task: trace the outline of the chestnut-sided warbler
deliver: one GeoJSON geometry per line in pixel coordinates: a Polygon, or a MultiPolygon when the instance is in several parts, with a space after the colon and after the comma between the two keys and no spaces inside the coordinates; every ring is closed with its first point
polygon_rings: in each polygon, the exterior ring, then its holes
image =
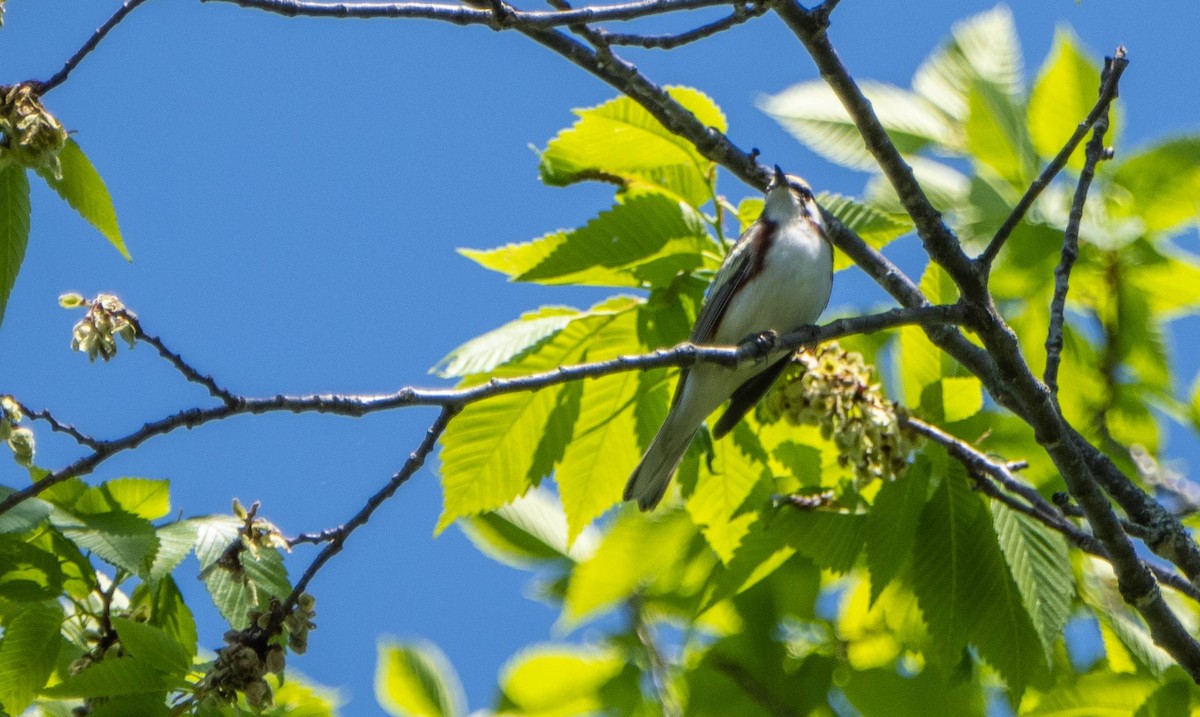
{"type": "MultiPolygon", "coordinates": [[[[832,286],[832,249],[824,230],[820,211],[806,182],[775,167],[775,175],[767,189],[762,214],[739,238],[726,257],[709,288],[690,337],[692,344],[731,345],[770,330],[781,335],[817,321],[829,299],[832,286]]],[[[681,459],[704,420],[729,398],[731,403],[712,429],[713,438],[723,437],[761,399],[788,363],[792,351],[771,351],[764,360],[732,369],[714,364],[704,364],[682,371],[667,417],[625,487],[624,500],[636,500],[642,510],[652,509],[662,498],[681,459]]]]}

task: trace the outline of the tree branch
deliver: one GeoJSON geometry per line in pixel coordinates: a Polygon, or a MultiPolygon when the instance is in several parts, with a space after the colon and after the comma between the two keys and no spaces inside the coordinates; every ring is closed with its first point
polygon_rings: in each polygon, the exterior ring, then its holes
{"type": "Polygon", "coordinates": [[[769,352],[795,348],[858,333],[866,333],[913,324],[954,324],[962,321],[964,310],[958,304],[887,310],[878,314],[836,320],[825,325],[804,327],[778,338],[768,346],[752,340],[736,347],[705,347],[688,343],[642,355],[618,357],[612,360],[561,367],[551,371],[510,379],[493,381],[463,389],[427,389],[404,387],[390,394],[366,395],[324,394],[292,397],[281,395],[264,398],[232,396],[218,407],[187,409],[146,424],[136,431],[116,439],[96,441],[93,452],[54,472],[31,485],[0,500],[0,515],[24,500],[68,479],[89,473],[113,455],[136,447],[152,437],[166,434],[180,428],[191,428],[238,415],[285,411],[295,413],[312,412],[357,417],[381,411],[414,406],[437,406],[456,412],[471,403],[502,394],[535,390],[571,381],[602,376],[624,371],[671,367],[688,367],[707,362],[732,367],[759,360],[769,352]]]}
{"type": "Polygon", "coordinates": [[[103,24],[99,27],[76,53],[70,57],[61,69],[47,80],[34,82],[38,94],[44,94],[61,84],[88,54],[92,52],[110,31],[146,0],[125,0],[121,7],[103,24]]]}
{"type": "MultiPolygon", "coordinates": [[[[1087,146],[1085,163],[1079,177],[1064,235],[1060,261],[1055,270],[1055,289],[1051,304],[1049,327],[1045,345],[1047,355],[1043,381],[1054,395],[1058,393],[1057,377],[1063,345],[1063,328],[1066,297],[1069,289],[1069,278],[1074,263],[1078,255],[1078,237],[1086,198],[1098,163],[1112,156],[1104,144],[1104,137],[1109,127],[1108,106],[1106,102],[1094,124],[1092,137],[1087,146]]],[[[1101,86],[1107,85],[1113,76],[1119,77],[1127,62],[1123,48],[1118,48],[1114,58],[1107,58],[1101,86]]]]}
{"type": "Polygon", "coordinates": [[[735,5],[733,12],[724,18],[679,34],[650,36],[635,34],[613,33],[602,30],[598,31],[608,44],[635,46],[648,49],[673,49],[711,36],[764,14],[770,7],[764,2],[748,2],[735,5]]]}
{"type": "Polygon", "coordinates": [[[1077,146],[1102,116],[1106,118],[1111,104],[1118,96],[1118,86],[1120,78],[1129,61],[1125,59],[1126,50],[1122,47],[1117,49],[1114,58],[1106,58],[1106,64],[1101,79],[1098,99],[1093,108],[1060,150],[1021,198],[976,261],[986,273],[991,266],[1005,242],[1039,196],[1066,164],[1077,146]]]}

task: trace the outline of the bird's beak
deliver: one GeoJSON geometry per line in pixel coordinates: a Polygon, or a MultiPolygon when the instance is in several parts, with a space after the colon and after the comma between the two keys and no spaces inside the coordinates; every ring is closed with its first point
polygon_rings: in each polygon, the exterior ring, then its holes
{"type": "Polygon", "coordinates": [[[774,175],[768,187],[768,191],[779,186],[786,186],[787,182],[786,176],[779,165],[774,165],[774,175]]]}

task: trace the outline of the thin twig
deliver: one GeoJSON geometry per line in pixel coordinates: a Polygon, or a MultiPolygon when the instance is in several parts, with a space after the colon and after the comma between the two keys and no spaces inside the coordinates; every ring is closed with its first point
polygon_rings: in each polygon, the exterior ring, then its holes
{"type": "Polygon", "coordinates": [[[732,13],[721,19],[678,34],[650,35],[601,32],[607,43],[613,45],[635,46],[648,49],[673,49],[711,36],[764,14],[770,7],[764,2],[749,2],[736,5],[732,13]]]}
{"type": "Polygon", "coordinates": [[[664,717],[681,717],[683,712],[671,688],[669,673],[669,663],[656,642],[649,626],[644,619],[643,610],[643,601],[640,595],[636,594],[629,599],[629,605],[632,628],[647,657],[651,679],[655,691],[664,717]]]}
{"type": "Polygon", "coordinates": [[[24,415],[34,420],[39,420],[48,424],[53,431],[68,435],[78,443],[94,450],[98,449],[102,442],[86,434],[72,425],[59,421],[47,409],[37,410],[32,410],[14,399],[14,401],[24,415]]]}
{"type": "Polygon", "coordinates": [[[368,501],[350,520],[335,530],[334,534],[295,584],[291,594],[284,603],[278,614],[286,615],[305,591],[310,582],[323,565],[342,550],[347,539],[355,530],[367,523],[373,513],[422,467],[426,458],[435,446],[437,441],[459,409],[446,406],[429,428],[417,449],[411,453],[401,469],[378,491],[368,501]]]}
{"type": "Polygon", "coordinates": [[[35,82],[39,94],[44,94],[64,82],[85,57],[93,51],[109,32],[134,10],[147,0],[126,0],[118,10],[103,24],[99,27],[76,53],[70,57],[61,69],[47,80],[35,82]]]}
{"type": "Polygon", "coordinates": [[[1121,75],[1128,64],[1123,50],[1119,50],[1117,55],[1106,68],[1102,75],[1097,102],[1087,116],[1078,126],[1059,152],[1030,186],[980,255],[975,259],[984,273],[988,271],[1005,242],[1042,192],[1065,166],[1076,148],[1102,115],[1106,116],[1111,104],[1118,96],[1118,87],[1121,75]]]}
{"type": "Polygon", "coordinates": [[[449,4],[414,2],[381,3],[377,2],[335,3],[311,2],[306,0],[201,0],[207,2],[227,2],[246,8],[259,10],[290,17],[296,16],[364,19],[389,18],[434,19],[461,25],[484,25],[497,30],[512,27],[546,29],[574,24],[631,20],[662,14],[705,7],[733,4],[741,0],[646,0],[610,5],[587,6],[572,10],[556,11],[523,11],[508,7],[501,13],[494,12],[490,3],[486,8],[449,4]]]}
{"type": "MultiPolygon", "coordinates": [[[[1078,237],[1087,195],[1098,163],[1111,156],[1104,144],[1104,138],[1109,126],[1107,103],[1093,125],[1092,135],[1085,152],[1085,163],[1081,171],[1064,235],[1060,261],[1055,270],[1055,289],[1051,304],[1049,327],[1045,344],[1047,354],[1043,381],[1053,394],[1057,394],[1057,379],[1063,345],[1063,328],[1066,298],[1069,288],[1069,278],[1074,263],[1078,256],[1078,237]]],[[[1118,48],[1114,58],[1107,58],[1101,85],[1107,84],[1107,78],[1127,63],[1123,48],[1118,48]]]]}
{"type": "Polygon", "coordinates": [[[189,381],[205,387],[212,396],[227,404],[236,402],[237,398],[229,391],[221,386],[210,376],[201,373],[182,358],[182,356],[170,350],[159,337],[145,332],[139,320],[127,311],[119,314],[127,319],[134,328],[136,338],[154,347],[161,357],[170,363],[189,381]]]}

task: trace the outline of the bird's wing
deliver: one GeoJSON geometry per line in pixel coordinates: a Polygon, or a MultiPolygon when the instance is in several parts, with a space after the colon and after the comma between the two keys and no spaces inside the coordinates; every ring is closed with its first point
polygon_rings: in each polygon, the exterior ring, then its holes
{"type": "MultiPolygon", "coordinates": [[[[764,243],[771,226],[767,221],[760,220],[752,224],[739,238],[719,269],[710,287],[709,293],[702,305],[690,338],[693,343],[711,343],[723,317],[734,296],[739,292],[746,282],[759,268],[756,256],[761,260],[761,251],[756,251],[756,245],[764,243]]],[[[765,246],[758,246],[757,250],[764,250],[765,246]]]]}
{"type": "Polygon", "coordinates": [[[777,378],[788,365],[790,356],[779,360],[772,366],[750,378],[732,393],[728,407],[712,429],[712,436],[714,440],[724,436],[758,403],[771,387],[777,378]]]}

